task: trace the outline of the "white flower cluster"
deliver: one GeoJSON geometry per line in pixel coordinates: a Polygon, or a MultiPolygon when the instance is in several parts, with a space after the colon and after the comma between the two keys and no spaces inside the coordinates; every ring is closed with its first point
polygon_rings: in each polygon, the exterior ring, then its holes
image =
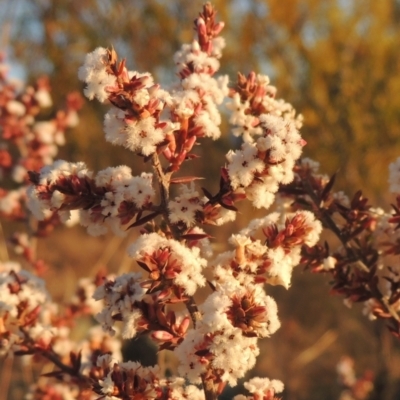
{"type": "Polygon", "coordinates": [[[203,136],[209,137],[215,140],[219,138],[221,134],[220,130],[221,118],[217,105],[221,105],[228,93],[228,76],[223,76],[216,78],[212,76],[219,68],[219,63],[218,59],[224,46],[224,41],[218,37],[213,40],[214,50],[210,55],[200,49],[199,43],[195,40],[192,44],[186,44],[175,54],[174,59],[178,70],[178,74],[182,76],[181,87],[183,88],[172,93],[171,110],[177,116],[182,119],[193,117],[193,121],[196,129],[200,131],[203,136]]]}
{"type": "Polygon", "coordinates": [[[155,399],[160,398],[160,393],[168,394],[168,399],[175,400],[205,400],[204,392],[196,386],[187,384],[184,379],[179,377],[167,379],[162,376],[159,366],[152,366],[146,367],[137,362],[132,361],[124,362],[119,362],[107,354],[98,358],[96,366],[109,371],[103,380],[99,381],[102,399],[107,400],[119,400],[119,398],[113,395],[121,389],[133,392],[135,396],[145,399],[155,399]]]}
{"type": "Polygon", "coordinates": [[[175,53],[174,57],[174,61],[177,67],[178,73],[186,72],[188,65],[191,65],[194,72],[199,73],[204,72],[210,75],[214,74],[219,69],[220,65],[218,59],[222,56],[222,51],[225,46],[225,42],[223,38],[215,38],[213,42],[213,51],[211,55],[209,55],[205,52],[201,50],[200,46],[197,40],[195,40],[190,44],[183,44],[180,50],[175,53]]]}
{"type": "Polygon", "coordinates": [[[89,171],[84,163],[70,163],[60,160],[48,166],[41,170],[38,186],[31,186],[28,191],[28,207],[39,221],[43,219],[53,211],[57,211],[62,221],[68,221],[71,216],[70,210],[79,209],[79,222],[88,229],[88,233],[95,236],[106,233],[109,226],[117,234],[122,235],[126,234],[120,227],[129,222],[133,215],[129,214],[126,221],[121,210],[121,204],[133,204],[134,209],[138,211],[147,205],[152,203],[155,193],[152,184],[153,175],[149,173],[143,173],[139,176],[133,176],[130,168],[126,166],[110,167],[98,172],[93,180],[93,172],[89,171]]]}
{"type": "Polygon", "coordinates": [[[245,190],[247,196],[256,208],[269,208],[275,199],[275,194],[279,188],[279,184],[288,184],[293,180],[294,176],[293,169],[296,161],[300,156],[302,149],[301,137],[293,121],[285,121],[280,117],[269,115],[262,115],[260,118],[262,130],[265,134],[258,138],[256,142],[247,142],[243,143],[240,150],[229,152],[226,157],[228,161],[227,167],[232,188],[237,189],[241,188],[245,190]]]}
{"type": "Polygon", "coordinates": [[[207,264],[206,260],[200,257],[200,249],[196,247],[189,248],[175,240],[165,238],[156,233],[142,235],[129,247],[128,252],[130,256],[136,260],[140,260],[147,255],[151,255],[161,249],[165,249],[170,252],[169,262],[174,270],[174,274],[173,283],[182,288],[187,295],[191,296],[197,291],[198,287],[204,286],[206,282],[205,278],[202,273],[207,264]]]}
{"type": "Polygon", "coordinates": [[[299,133],[301,125],[301,117],[295,117],[295,111],[291,105],[281,100],[275,100],[276,89],[269,85],[269,77],[250,74],[247,81],[247,87],[255,86],[248,93],[242,94],[238,91],[232,96],[232,100],[228,105],[232,112],[229,123],[238,126],[232,130],[235,136],[243,136],[244,142],[240,150],[230,151],[227,155],[228,166],[227,167],[231,185],[234,190],[244,189],[248,199],[258,208],[269,208],[274,200],[279,184],[288,184],[293,180],[294,176],[293,170],[296,160],[300,157],[304,143],[299,133]]]}
{"type": "Polygon", "coordinates": [[[97,301],[93,298],[96,288],[96,286],[92,278],[85,277],[80,279],[77,284],[77,288],[75,293],[71,299],[70,304],[75,307],[80,308],[84,307],[85,309],[83,311],[92,315],[99,313],[103,307],[102,301],[97,301]]]}
{"type": "Polygon", "coordinates": [[[96,290],[93,296],[95,300],[103,300],[104,306],[101,312],[96,315],[96,319],[102,326],[105,331],[114,336],[116,332],[114,326],[116,320],[122,320],[123,326],[121,335],[125,338],[133,338],[136,334],[136,324],[141,316],[141,312],[134,304],[141,301],[145,293],[144,289],[140,286],[141,277],[141,273],[128,273],[117,277],[113,280],[106,280],[103,285],[99,286],[96,290]]]}
{"type": "Polygon", "coordinates": [[[105,48],[99,47],[92,52],[86,55],[84,65],[79,68],[77,77],[87,85],[84,90],[85,95],[90,99],[97,98],[100,102],[104,102],[108,97],[107,89],[113,87],[116,83],[116,77],[108,72],[106,67],[108,63],[108,53],[105,48]]]}
{"type": "MultiPolygon", "coordinates": [[[[210,368],[214,371],[219,371],[221,380],[233,385],[253,367],[259,351],[257,344],[258,338],[271,336],[279,327],[276,303],[271,297],[267,296],[261,283],[282,284],[287,288],[290,284],[292,270],[300,261],[300,252],[302,243],[313,247],[318,240],[322,227],[310,212],[300,211],[293,214],[288,214],[284,223],[280,221],[281,213],[275,213],[261,219],[253,220],[246,229],[231,237],[230,242],[236,247],[235,251],[223,253],[211,264],[214,277],[215,291],[200,308],[202,319],[193,330],[189,330],[184,341],[174,350],[180,362],[179,372],[193,382],[200,382],[200,376],[210,368]],[[268,229],[279,234],[282,242],[274,243],[270,247],[254,237],[261,231],[268,233],[268,229]],[[239,352],[242,357],[236,357],[239,352]]],[[[269,381],[263,381],[259,390],[281,391],[283,387],[275,386],[267,387],[269,381]]]]}
{"type": "Polygon", "coordinates": [[[56,155],[58,151],[58,147],[56,146],[61,146],[65,144],[65,139],[64,132],[60,130],[56,122],[57,121],[41,121],[35,123],[32,128],[36,140],[37,140],[48,147],[47,149],[41,149],[42,153],[46,154],[46,158],[42,161],[46,164],[53,162],[53,159],[56,155]]]}
{"type": "Polygon", "coordinates": [[[115,360],[119,362],[123,360],[122,351],[122,344],[120,338],[115,336],[117,335],[111,336],[103,330],[101,326],[93,326],[88,330],[85,340],[82,341],[77,345],[75,350],[81,351],[82,357],[81,373],[87,372],[93,365],[93,353],[97,351],[108,354],[115,360]]]}
{"type": "Polygon", "coordinates": [[[247,333],[250,333],[260,338],[268,337],[274,333],[279,329],[280,325],[277,313],[277,306],[275,300],[268,296],[260,285],[241,285],[233,280],[217,286],[217,290],[206,299],[201,308],[203,315],[203,323],[207,325],[212,332],[222,331],[228,329],[232,329],[235,324],[247,333]],[[264,311],[260,312],[260,316],[249,326],[244,326],[246,322],[240,320],[239,316],[235,316],[235,307],[241,306],[244,303],[251,303],[253,307],[264,308],[264,311]]]}
{"type": "Polygon", "coordinates": [[[115,93],[123,92],[125,97],[129,97],[130,106],[112,106],[105,116],[104,123],[105,139],[114,145],[121,145],[132,151],[148,156],[156,151],[156,146],[164,141],[166,134],[180,127],[179,123],[173,123],[169,121],[158,122],[158,117],[165,107],[166,103],[170,101],[170,95],[155,84],[150,73],[139,73],[135,71],[129,71],[125,68],[118,72],[120,81],[116,77],[117,72],[112,70],[109,57],[113,53],[103,48],[98,48],[86,56],[85,63],[79,70],[79,78],[86,83],[85,94],[89,99],[97,98],[100,102],[104,102],[115,93]],[[124,87],[126,83],[130,83],[130,93],[124,92],[124,87]]]}
{"type": "Polygon", "coordinates": [[[170,221],[173,223],[177,223],[181,222],[185,223],[187,227],[192,227],[195,223],[195,217],[197,212],[202,210],[203,202],[202,203],[199,193],[195,189],[193,182],[190,186],[184,185],[180,185],[180,195],[176,196],[174,200],[169,201],[168,205],[170,216],[170,221]]]}
{"type": "MultiPolygon", "coordinates": [[[[25,115],[26,111],[26,107],[23,103],[19,101],[14,99],[11,99],[6,103],[5,108],[8,113],[17,117],[21,117],[25,115]]],[[[31,116],[28,122],[33,122],[31,116]]]]}
{"type": "Polygon", "coordinates": [[[195,384],[201,383],[201,374],[205,373],[209,367],[221,373],[220,379],[224,382],[228,382],[231,386],[235,386],[238,379],[242,378],[248,370],[254,367],[259,351],[257,344],[257,338],[244,336],[241,329],[234,327],[226,327],[221,331],[210,332],[209,326],[201,321],[196,329],[189,330],[183,342],[174,351],[180,363],[178,370],[179,373],[195,384]],[[200,353],[205,355],[197,355],[200,353]]]}
{"type": "MultiPolygon", "coordinates": [[[[71,210],[79,210],[79,221],[93,235],[105,233],[109,227],[117,234],[136,217],[137,224],[157,217],[152,225],[148,224],[127,251],[149,277],[133,272],[105,279],[97,288],[89,281],[81,281],[79,290],[69,306],[78,314],[94,313],[104,332],[93,329],[86,340],[80,343],[82,358],[81,373],[99,377],[92,390],[106,400],[114,400],[134,394],[138,398],[157,398],[161,396],[175,400],[205,400],[209,384],[234,385],[254,366],[259,352],[258,339],[271,336],[280,326],[276,302],[265,292],[264,283],[290,286],[292,270],[300,261],[301,245],[316,245],[322,227],[311,212],[303,211],[285,215],[276,212],[264,218],[254,220],[244,229],[229,239],[234,249],[219,255],[209,264],[212,251],[207,234],[196,225],[196,221],[217,225],[235,218],[236,201],[247,198],[258,208],[271,206],[280,185],[293,181],[295,161],[300,157],[304,143],[299,133],[301,121],[290,104],[275,99],[276,91],[266,76],[250,74],[247,83],[239,76],[238,88],[244,92],[234,94],[229,107],[233,110],[230,122],[235,125],[234,134],[243,136],[244,142],[240,149],[227,154],[227,165],[221,171],[220,191],[214,196],[204,190],[206,197],[202,197],[193,184],[180,186],[176,197],[170,197],[169,183],[179,183],[170,179],[184,161],[193,158],[192,149],[199,137],[217,139],[220,135],[221,117],[218,108],[228,94],[228,77],[214,78],[225,42],[218,35],[224,25],[214,23],[215,11],[208,2],[197,20],[198,40],[183,46],[174,58],[181,82],[168,92],[155,83],[151,74],[128,71],[113,50],[98,48],[86,56],[85,63],[79,70],[79,78],[86,83],[85,96],[112,104],[103,121],[106,141],[124,147],[152,161],[160,188],[161,205],[154,205],[153,174],[146,173],[134,177],[128,166],[111,167],[94,174],[82,163],[56,162],[29,176],[35,185],[29,191],[29,207],[38,219],[57,214],[64,221],[69,220],[71,210]],[[136,362],[121,362],[120,345],[115,339],[118,323],[122,323],[121,336],[127,340],[148,331],[160,348],[172,350],[179,360],[179,378],[164,379],[158,367],[145,367],[136,362]],[[210,267],[209,282],[213,292],[200,306],[195,305],[193,297],[206,283],[205,267],[210,267]],[[175,312],[170,304],[186,302],[187,312],[175,312]],[[187,382],[205,385],[204,392],[187,382]]],[[[271,399],[283,390],[283,383],[254,377],[244,385],[252,396],[235,396],[236,400],[271,399]]],[[[64,327],[53,334],[53,349],[62,357],[77,350],[76,344],[68,340],[69,328],[64,327]]],[[[35,126],[42,142],[61,141],[53,127],[45,124],[35,126]]],[[[18,292],[29,280],[17,281],[9,289],[18,292]]],[[[33,326],[32,337],[46,336],[40,326],[33,326]]],[[[50,320],[55,310],[46,305],[44,321],[50,320]]],[[[19,113],[17,103],[11,106],[19,113]]]]}
{"type": "Polygon", "coordinates": [[[24,204],[26,199],[26,187],[24,187],[6,192],[4,196],[0,198],[0,213],[7,216],[10,216],[14,214],[18,214],[21,208],[21,204],[24,204]]]}
{"type": "Polygon", "coordinates": [[[45,315],[41,315],[42,309],[46,307],[50,303],[50,299],[46,289],[44,281],[27,271],[22,269],[18,263],[12,262],[0,263],[0,319],[3,333],[0,345],[0,354],[6,354],[21,342],[22,342],[24,337],[19,327],[24,327],[26,333],[41,346],[47,346],[50,342],[57,331],[45,317],[45,315]]]}
{"type": "Polygon", "coordinates": [[[219,255],[212,264],[216,282],[221,283],[235,280],[244,285],[253,283],[257,278],[259,271],[265,271],[267,282],[274,285],[282,285],[287,289],[290,285],[292,272],[294,267],[300,263],[301,244],[306,244],[311,247],[316,244],[322,229],[321,223],[317,220],[311,212],[305,211],[299,211],[294,214],[290,213],[285,216],[286,220],[293,220],[296,216],[303,220],[302,226],[308,233],[298,238],[297,242],[288,248],[281,245],[277,245],[272,248],[255,238],[259,232],[267,229],[275,225],[278,231],[283,231],[285,227],[281,214],[277,212],[270,214],[264,218],[252,220],[247,227],[238,234],[231,237],[230,242],[235,245],[236,250],[232,252],[226,252],[219,255]],[[236,264],[236,269],[231,269],[231,264],[234,260],[236,264]]]}
{"type": "Polygon", "coordinates": [[[27,161],[30,157],[36,160],[40,158],[40,162],[45,165],[53,162],[58,152],[58,147],[65,145],[65,139],[64,132],[65,128],[72,127],[69,123],[69,116],[77,113],[74,111],[69,111],[66,120],[66,126],[60,126],[57,120],[54,120],[35,122],[32,116],[28,117],[32,120],[29,120],[27,115],[24,122],[29,124],[29,131],[21,139],[27,149],[26,153],[13,167],[11,174],[14,181],[18,183],[23,183],[27,176],[27,168],[31,167],[31,162],[27,161]]]}
{"type": "MultiPolygon", "coordinates": [[[[105,137],[107,141],[115,145],[121,145],[130,150],[146,156],[153,154],[156,150],[156,146],[164,140],[167,133],[179,129],[179,123],[172,123],[168,121],[164,121],[159,124],[154,116],[149,116],[137,120],[131,118],[123,110],[113,107],[105,114],[104,123],[104,127],[105,137]]],[[[164,91],[156,87],[155,89],[147,88],[153,99],[162,99],[164,96],[164,91]]],[[[158,112],[164,108],[164,102],[160,100],[158,112]]]]}
{"type": "Polygon", "coordinates": [[[126,166],[120,166],[118,167],[110,167],[97,173],[95,183],[98,188],[105,188],[100,204],[101,210],[100,214],[95,210],[80,210],[80,221],[83,226],[87,227],[89,233],[95,236],[106,233],[107,229],[106,223],[117,235],[125,236],[125,233],[120,226],[130,221],[119,218],[122,203],[133,203],[136,210],[140,210],[153,201],[155,194],[152,184],[153,174],[144,172],[139,176],[132,176],[131,169],[126,166]]]}
{"type": "Polygon", "coordinates": [[[276,399],[275,394],[283,392],[284,386],[282,382],[278,380],[272,380],[265,378],[255,377],[244,383],[244,387],[253,395],[251,396],[238,395],[233,398],[233,400],[255,400],[257,399],[272,400],[276,399]]]}
{"type": "Polygon", "coordinates": [[[274,121],[280,121],[280,124],[288,123],[293,125],[296,130],[300,129],[302,125],[302,115],[296,117],[296,113],[292,105],[281,99],[277,100],[275,97],[277,91],[275,87],[270,85],[270,81],[268,76],[260,74],[256,76],[254,84],[258,86],[256,97],[252,100],[258,109],[263,110],[261,115],[250,112],[253,106],[249,100],[243,101],[239,93],[235,93],[227,106],[232,112],[229,122],[237,127],[231,131],[236,136],[242,136],[244,141],[250,143],[254,141],[253,137],[263,134],[263,129],[269,129],[267,124],[261,120],[267,115],[277,118],[274,121]]]}
{"type": "MultiPolygon", "coordinates": [[[[396,228],[397,224],[389,221],[393,216],[391,212],[386,212],[380,208],[372,208],[369,210],[375,218],[376,224],[375,228],[372,232],[371,238],[376,247],[379,248],[383,246],[387,248],[388,252],[384,251],[379,252],[378,256],[377,265],[380,271],[379,276],[380,283],[379,287],[383,296],[390,298],[393,294],[388,278],[394,282],[400,282],[400,267],[398,263],[393,263],[390,257],[390,247],[396,248],[400,240],[400,230],[396,228]]],[[[375,299],[371,299],[364,302],[363,314],[367,316],[371,320],[377,319],[375,314],[374,316],[374,310],[377,306],[375,299]]],[[[400,312],[400,300],[390,305],[396,312],[400,312]]],[[[390,168],[390,174],[392,174],[391,163],[390,168]]]]}
{"type": "MultiPolygon", "coordinates": [[[[56,184],[60,180],[70,179],[72,177],[77,177],[74,179],[85,179],[86,177],[91,178],[92,172],[87,169],[86,165],[82,162],[76,163],[72,163],[62,160],[58,160],[51,165],[46,166],[40,171],[39,182],[39,186],[30,186],[28,189],[28,207],[33,214],[38,220],[42,220],[51,215],[51,211],[59,208],[66,196],[58,190],[51,191],[49,187],[56,184]]],[[[69,216],[68,212],[62,215],[64,220],[68,220],[69,216]]]]}

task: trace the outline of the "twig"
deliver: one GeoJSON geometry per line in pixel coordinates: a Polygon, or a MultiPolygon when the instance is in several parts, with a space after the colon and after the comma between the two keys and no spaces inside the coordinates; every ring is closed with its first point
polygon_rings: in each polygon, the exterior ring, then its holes
{"type": "MultiPolygon", "coordinates": [[[[170,179],[172,174],[172,171],[165,174],[162,167],[157,153],[154,153],[152,157],[152,165],[158,179],[160,191],[161,203],[160,209],[161,208],[164,219],[172,234],[175,240],[180,240],[180,234],[174,225],[170,222],[168,210],[169,192],[170,179]]],[[[217,398],[216,386],[212,379],[207,378],[207,373],[203,373],[201,377],[203,385],[203,389],[205,394],[205,400],[216,400],[217,398]]],[[[194,298],[191,296],[185,303],[187,309],[190,315],[194,327],[196,327],[197,323],[202,317],[194,298]]]]}
{"type": "Polygon", "coordinates": [[[5,360],[2,367],[2,370],[0,386],[1,387],[0,394],[0,400],[7,400],[12,375],[14,358],[12,353],[10,353],[8,357],[5,360]]]}
{"type": "Polygon", "coordinates": [[[107,245],[92,268],[91,267],[90,275],[93,276],[105,265],[110,261],[115,252],[121,244],[122,240],[120,237],[113,235],[113,236],[107,244],[107,245]]]}
{"type": "Polygon", "coordinates": [[[8,251],[6,244],[5,236],[2,224],[0,223],[0,260],[4,262],[9,260],[9,256],[8,251]]]}
{"type": "MultiPolygon", "coordinates": [[[[327,210],[321,207],[320,201],[318,197],[314,191],[308,179],[304,180],[304,188],[316,207],[318,208],[318,212],[320,213],[321,219],[325,226],[333,232],[341,242],[346,250],[349,256],[354,260],[354,264],[361,270],[367,273],[370,273],[370,270],[366,264],[365,261],[361,255],[356,254],[353,248],[349,246],[349,241],[344,238],[340,230],[327,211],[327,210]]],[[[377,299],[384,305],[386,309],[389,313],[396,321],[400,323],[400,317],[390,304],[385,296],[378,290],[379,295],[377,299]]]]}
{"type": "Polygon", "coordinates": [[[298,368],[303,367],[311,362],[315,359],[319,357],[328,347],[337,340],[338,334],[332,330],[328,330],[311,346],[302,352],[294,359],[292,363],[293,367],[298,368]]]}
{"type": "Polygon", "coordinates": [[[387,298],[383,296],[382,295],[381,299],[380,299],[385,306],[387,310],[394,319],[399,323],[400,323],[400,318],[396,311],[393,308],[389,303],[387,298]]]}

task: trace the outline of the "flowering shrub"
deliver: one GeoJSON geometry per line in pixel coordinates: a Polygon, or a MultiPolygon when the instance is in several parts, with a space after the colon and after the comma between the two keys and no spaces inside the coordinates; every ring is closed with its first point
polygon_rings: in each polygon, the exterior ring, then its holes
{"type": "MultiPolygon", "coordinates": [[[[265,75],[238,74],[237,82],[228,89],[228,77],[216,77],[224,41],[219,35],[224,26],[208,2],[194,23],[196,38],[192,43],[183,45],[174,58],[179,79],[171,88],[164,89],[148,74],[129,70],[113,49],[98,48],[87,55],[78,75],[85,84],[84,94],[110,106],[104,118],[105,139],[110,143],[123,146],[144,160],[146,169],[137,175],[127,166],[109,167],[94,174],[83,162],[53,161],[56,145],[62,143],[62,131],[75,123],[79,101],[76,95],[69,97],[66,111],[58,113],[54,121],[34,122],[40,107],[49,104],[48,89],[43,81],[21,93],[2,74],[0,102],[2,137],[18,148],[20,156],[17,160],[3,147],[0,162],[2,171],[24,185],[16,192],[3,190],[0,202],[1,213],[11,219],[27,219],[31,228],[28,235],[17,234],[10,240],[15,250],[22,252],[36,275],[7,260],[0,265],[0,316],[1,354],[30,355],[30,362],[50,361],[57,368],[31,388],[26,399],[216,399],[227,385],[235,386],[254,366],[259,352],[258,339],[273,335],[280,326],[276,301],[265,292],[266,284],[290,287],[293,268],[302,263],[314,271],[332,274],[333,290],[346,296],[347,302],[364,302],[369,317],[386,319],[392,332],[399,335],[400,285],[396,268],[386,267],[385,256],[399,253],[398,225],[400,214],[400,196],[392,214],[370,207],[359,192],[350,201],[342,192],[332,192],[334,180],[318,173],[318,163],[300,158],[305,142],[298,133],[303,121],[290,104],[276,98],[276,90],[265,75]],[[110,230],[118,236],[139,227],[139,238],[127,248],[129,255],[143,271],[115,276],[99,276],[79,281],[75,296],[67,304],[59,305],[53,302],[38,275],[43,269],[32,249],[32,238],[43,235],[60,222],[70,223],[76,220],[92,235],[101,235],[110,230]],[[197,157],[194,148],[205,136],[217,141],[220,135],[221,118],[219,108],[227,97],[233,134],[244,139],[239,149],[229,151],[221,165],[218,191],[214,193],[197,184],[199,178],[185,175],[185,165],[197,157]],[[158,366],[146,367],[135,361],[122,361],[120,340],[134,338],[147,334],[159,349],[172,351],[179,363],[176,376],[166,377],[158,366]],[[262,218],[251,220],[228,239],[229,250],[214,255],[213,239],[207,232],[208,225],[220,226],[235,220],[239,201],[248,200],[254,207],[275,210],[262,218]],[[83,342],[76,343],[68,336],[77,316],[94,316],[99,324],[91,329],[83,342]],[[342,247],[332,251],[329,245],[317,244],[323,227],[337,235],[342,247]],[[201,305],[195,298],[199,289],[208,285],[209,294],[201,305]],[[26,212],[27,206],[39,223],[34,224],[26,212]],[[27,170],[31,184],[26,192],[27,170]]],[[[236,395],[234,400],[272,400],[283,391],[283,382],[255,377],[244,383],[248,395],[236,395]]],[[[399,170],[396,163],[391,166],[391,188],[398,192],[399,170]]]]}

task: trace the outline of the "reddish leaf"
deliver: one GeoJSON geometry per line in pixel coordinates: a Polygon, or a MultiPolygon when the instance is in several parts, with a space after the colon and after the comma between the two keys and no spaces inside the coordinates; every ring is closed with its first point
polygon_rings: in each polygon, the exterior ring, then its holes
{"type": "Polygon", "coordinates": [[[192,241],[196,241],[201,240],[207,238],[211,238],[211,236],[207,234],[206,233],[202,234],[189,233],[189,234],[182,235],[181,238],[187,240],[192,241]]]}
{"type": "Polygon", "coordinates": [[[157,211],[137,220],[132,224],[127,227],[126,230],[130,229],[130,228],[139,226],[144,224],[150,221],[160,214],[160,213],[161,212],[157,211]]]}
{"type": "Polygon", "coordinates": [[[205,179],[201,177],[190,176],[186,176],[188,177],[179,177],[171,179],[170,183],[173,184],[180,184],[189,183],[195,180],[205,179]]]}
{"type": "Polygon", "coordinates": [[[329,181],[325,186],[322,192],[321,197],[322,200],[326,200],[327,197],[335,182],[336,177],[336,173],[334,174],[333,174],[329,181]]]}
{"type": "Polygon", "coordinates": [[[204,194],[207,198],[209,200],[211,200],[213,197],[211,193],[210,192],[209,193],[207,189],[203,188],[202,189],[202,190],[204,194]]]}
{"type": "Polygon", "coordinates": [[[41,376],[48,377],[52,377],[59,378],[64,374],[66,373],[62,371],[52,371],[52,372],[41,374],[41,376]]]}
{"type": "Polygon", "coordinates": [[[28,174],[30,182],[34,184],[34,185],[38,185],[39,184],[39,180],[40,174],[38,172],[32,171],[28,171],[28,174]]]}
{"type": "Polygon", "coordinates": [[[219,203],[222,207],[227,209],[233,211],[237,212],[238,210],[235,206],[227,204],[221,201],[219,201],[219,203]]]}
{"type": "Polygon", "coordinates": [[[213,292],[217,291],[216,290],[216,287],[211,281],[207,280],[207,283],[213,292]]]}

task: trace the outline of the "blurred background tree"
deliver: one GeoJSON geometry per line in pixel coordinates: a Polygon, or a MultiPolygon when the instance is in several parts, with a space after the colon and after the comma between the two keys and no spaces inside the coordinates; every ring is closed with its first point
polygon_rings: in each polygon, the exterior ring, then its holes
{"type": "MultiPolygon", "coordinates": [[[[214,0],[214,4],[226,26],[224,34],[227,44],[222,61],[222,73],[229,73],[233,80],[237,71],[247,73],[252,70],[270,75],[280,97],[292,103],[305,117],[302,134],[308,143],[303,154],[321,162],[323,171],[330,174],[338,170],[338,187],[351,193],[360,188],[379,203],[387,199],[387,167],[400,153],[400,0],[214,0]]],[[[82,85],[77,78],[77,70],[87,53],[98,46],[114,46],[121,57],[126,57],[130,68],[153,73],[158,81],[168,85],[174,77],[172,56],[182,42],[191,42],[193,33],[191,24],[204,1],[197,0],[0,0],[1,46],[23,66],[28,79],[45,73],[49,73],[56,105],[70,90],[82,90],[82,85]]],[[[321,285],[321,277],[297,276],[293,289],[287,293],[279,289],[271,290],[279,303],[283,326],[280,333],[263,344],[268,357],[261,358],[258,373],[281,379],[287,384],[286,400],[337,399],[338,389],[333,389],[335,378],[334,366],[339,354],[351,353],[362,370],[367,367],[375,370],[380,376],[373,398],[381,400],[399,399],[400,351],[385,331],[358,316],[360,312],[343,309],[338,299],[326,300],[327,286],[321,285]],[[304,355],[301,348],[313,351],[304,355]]],[[[73,161],[84,160],[94,169],[121,164],[135,165],[131,153],[118,147],[112,148],[103,140],[102,127],[104,108],[96,102],[87,102],[81,114],[81,123],[72,135],[62,157],[73,161]]],[[[60,254],[64,254],[63,262],[73,264],[79,272],[84,263],[98,265],[99,260],[112,261],[106,238],[87,245],[91,250],[84,261],[72,253],[75,245],[67,232],[56,238],[47,251],[49,261],[60,263],[60,254]]],[[[232,138],[228,135],[207,148],[207,162],[195,162],[196,173],[207,177],[216,171],[228,147],[232,147],[232,138]]],[[[87,235],[75,230],[75,239],[83,243],[87,235]]]]}
{"type": "MultiPolygon", "coordinates": [[[[215,4],[222,20],[226,21],[227,48],[223,59],[224,71],[233,76],[239,70],[246,73],[252,69],[270,74],[282,97],[292,102],[305,117],[303,133],[308,143],[305,153],[315,159],[324,161],[324,168],[329,174],[339,170],[339,184],[345,188],[363,187],[369,195],[380,199],[386,188],[387,164],[400,153],[400,49],[400,0],[284,0],[215,0],[215,4]]],[[[187,21],[192,21],[202,2],[198,0],[126,0],[122,1],[102,0],[0,0],[2,11],[3,41],[11,46],[17,59],[29,67],[26,73],[36,75],[46,72],[51,75],[56,100],[69,90],[82,88],[75,74],[86,53],[98,46],[114,46],[133,69],[152,72],[163,84],[171,81],[173,68],[172,55],[182,42],[191,41],[193,29],[187,21]]],[[[101,131],[101,114],[95,104],[86,107],[82,118],[84,122],[75,137],[73,151],[84,153],[105,145],[95,139],[101,131]]],[[[93,161],[95,168],[100,162],[108,163],[111,156],[120,161],[121,155],[118,151],[93,161]]]]}

